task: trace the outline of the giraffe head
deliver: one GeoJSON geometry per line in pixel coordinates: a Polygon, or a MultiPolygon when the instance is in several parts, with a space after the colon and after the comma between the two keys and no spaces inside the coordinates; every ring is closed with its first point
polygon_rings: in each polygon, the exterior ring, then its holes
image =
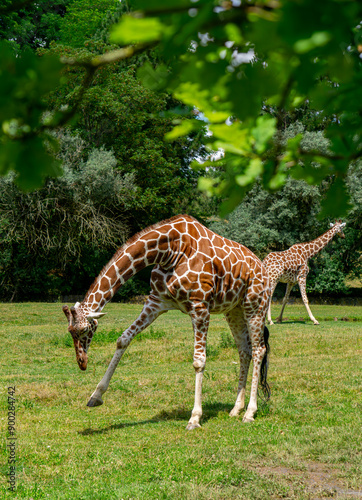
{"type": "Polygon", "coordinates": [[[341,238],[345,238],[345,237],[343,230],[344,226],[345,228],[346,223],[343,223],[342,220],[337,221],[336,219],[335,223],[330,223],[330,227],[332,228],[333,226],[335,229],[335,233],[333,234],[338,234],[341,238]]]}
{"type": "Polygon", "coordinates": [[[97,319],[104,315],[105,313],[85,311],[78,302],[74,306],[69,309],[67,305],[63,306],[63,311],[68,321],[68,330],[72,336],[76,354],[76,358],[78,365],[81,370],[86,370],[88,360],[87,351],[98,325],[97,319]]]}

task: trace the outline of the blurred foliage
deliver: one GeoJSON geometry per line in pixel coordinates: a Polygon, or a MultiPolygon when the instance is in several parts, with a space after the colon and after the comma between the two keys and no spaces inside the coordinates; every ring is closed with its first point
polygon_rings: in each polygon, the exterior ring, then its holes
{"type": "Polygon", "coordinates": [[[4,42],[0,43],[1,56],[0,67],[0,121],[2,125],[0,132],[0,174],[5,175],[8,171],[13,170],[17,172],[16,182],[24,189],[30,190],[40,186],[46,176],[57,176],[61,171],[58,164],[50,153],[56,148],[55,142],[44,126],[44,121],[43,117],[46,107],[44,96],[59,83],[61,65],[58,59],[53,57],[47,57],[39,58],[28,49],[24,51],[21,57],[15,57],[10,47],[4,42]]]}
{"type": "MultiPolygon", "coordinates": [[[[204,190],[228,197],[221,209],[224,214],[236,206],[260,175],[265,188],[276,190],[284,184],[288,175],[307,179],[309,183],[319,184],[322,178],[333,177],[328,196],[322,201],[323,213],[338,217],[348,209],[348,196],[345,185],[346,172],[351,161],[362,154],[361,101],[362,4],[354,1],[323,0],[316,2],[310,0],[279,2],[275,0],[252,2],[170,0],[166,5],[160,0],[136,0],[137,12],[123,17],[113,31],[112,40],[122,45],[154,41],[168,66],[154,67],[146,62],[138,73],[151,88],[168,89],[186,104],[195,107],[202,112],[210,130],[210,146],[215,150],[222,148],[226,155],[217,162],[209,162],[207,167],[222,166],[221,174],[212,181],[208,178],[200,185],[204,190]],[[330,151],[325,153],[303,150],[298,139],[282,144],[278,132],[283,126],[285,116],[308,101],[316,113],[324,117],[326,136],[330,141],[330,151]],[[318,170],[311,166],[316,163],[320,166],[318,170]]],[[[174,134],[179,135],[190,131],[192,124],[183,123],[174,134]]]]}

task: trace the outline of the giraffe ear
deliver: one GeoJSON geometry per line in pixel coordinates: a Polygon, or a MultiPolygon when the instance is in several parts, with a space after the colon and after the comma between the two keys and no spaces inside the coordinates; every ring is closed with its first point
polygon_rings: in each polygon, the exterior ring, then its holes
{"type": "Polygon", "coordinates": [[[97,312],[92,312],[88,313],[86,317],[88,318],[86,319],[96,319],[100,318],[106,314],[107,313],[97,312]]]}
{"type": "Polygon", "coordinates": [[[330,227],[334,227],[335,224],[331,223],[330,222],[330,227]]]}
{"type": "Polygon", "coordinates": [[[62,309],[68,320],[69,321],[70,321],[71,315],[70,311],[67,305],[64,305],[62,308],[62,309]]]}

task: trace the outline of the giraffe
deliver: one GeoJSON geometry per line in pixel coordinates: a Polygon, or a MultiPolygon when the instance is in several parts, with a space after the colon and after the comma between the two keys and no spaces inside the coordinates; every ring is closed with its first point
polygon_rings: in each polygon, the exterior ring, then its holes
{"type": "Polygon", "coordinates": [[[202,382],[206,359],[206,340],[211,313],[224,313],[239,351],[240,369],[236,403],[229,415],[237,416],[244,407],[246,381],[251,358],[253,362],[251,394],[243,422],[252,422],[257,409],[257,394],[259,379],[265,393],[269,398],[269,387],[266,381],[268,342],[269,333],[264,324],[270,295],[268,274],[261,262],[252,252],[242,245],[219,236],[188,215],[179,215],[147,228],[134,236],[123,245],[103,269],[89,289],[82,302],[77,302],[70,310],[66,304],[63,309],[68,321],[68,331],[72,334],[79,369],[86,370],[88,361],[87,352],[99,320],[104,314],[102,310],[119,288],[132,276],[147,266],[154,264],[151,276],[151,291],[141,313],[131,326],[127,328],[117,340],[116,350],[105,374],[88,401],[87,406],[94,407],[103,404],[102,396],[106,391],[117,366],[132,339],[161,315],[170,310],[178,310],[189,315],[194,331],[194,345],[193,366],[195,370],[195,393],[194,406],[187,427],[188,431],[199,427],[202,414],[201,398],[202,382]]]}
{"type": "Polygon", "coordinates": [[[271,290],[271,297],[268,309],[268,321],[270,325],[274,324],[271,317],[271,300],[276,286],[279,281],[287,284],[286,292],[283,300],[280,315],[275,321],[281,323],[284,309],[293,286],[298,282],[303,302],[310,318],[315,325],[320,324],[313,315],[310,309],[306,292],[306,279],[309,272],[308,260],[322,250],[333,238],[337,233],[344,239],[343,227],[347,224],[340,221],[330,224],[330,229],[314,240],[304,243],[299,243],[295,244],[285,251],[269,253],[262,262],[267,269],[269,274],[271,290]]]}

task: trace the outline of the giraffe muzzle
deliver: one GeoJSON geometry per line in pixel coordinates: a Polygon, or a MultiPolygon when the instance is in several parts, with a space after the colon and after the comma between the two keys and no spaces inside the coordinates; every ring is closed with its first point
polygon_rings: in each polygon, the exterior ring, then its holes
{"type": "Polygon", "coordinates": [[[88,358],[86,353],[81,345],[80,341],[76,339],[73,338],[74,345],[76,354],[76,358],[79,368],[84,372],[87,368],[88,358]]]}

